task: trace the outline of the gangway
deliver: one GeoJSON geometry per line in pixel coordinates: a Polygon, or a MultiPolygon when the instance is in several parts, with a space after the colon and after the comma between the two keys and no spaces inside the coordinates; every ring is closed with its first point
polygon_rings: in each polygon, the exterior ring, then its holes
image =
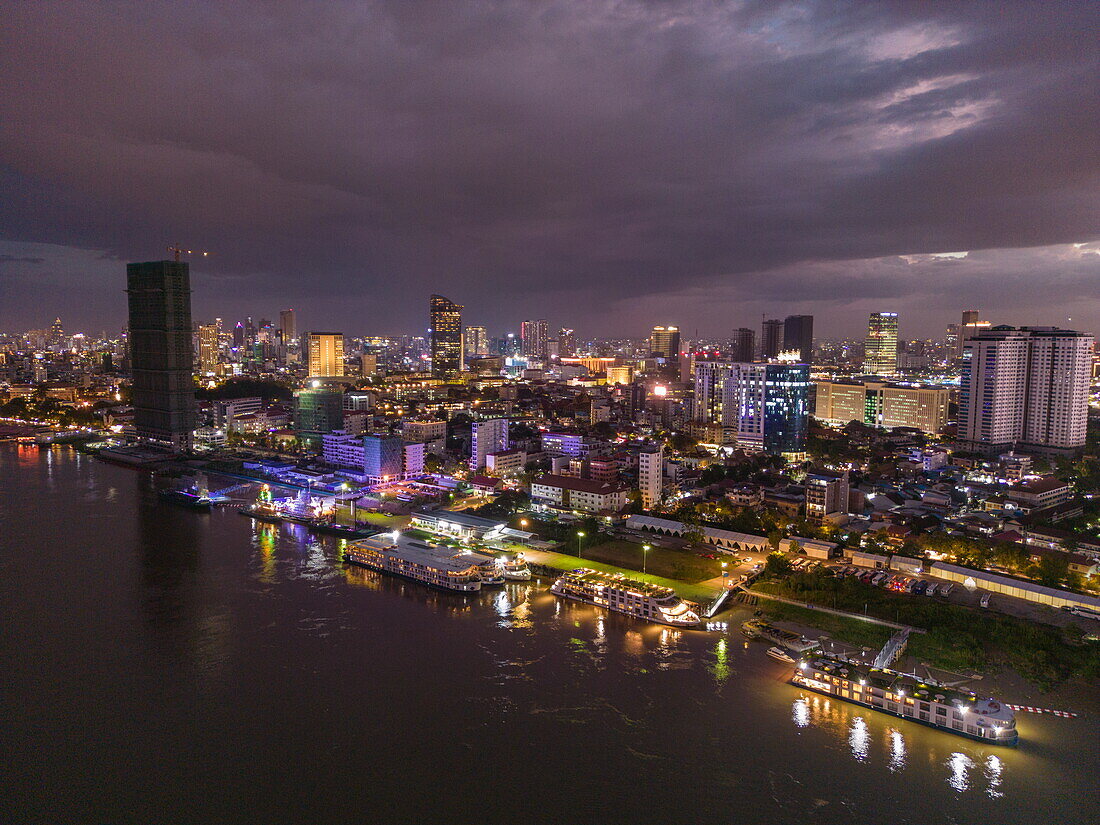
{"type": "Polygon", "coordinates": [[[878,654],[873,664],[874,668],[883,669],[887,668],[892,664],[901,656],[905,649],[907,644],[910,628],[904,628],[894,633],[878,654]]]}
{"type": "Polygon", "coordinates": [[[719,610],[731,593],[732,588],[724,588],[713,601],[706,606],[702,610],[704,618],[712,618],[719,610]]]}
{"type": "Polygon", "coordinates": [[[257,482],[251,482],[251,481],[233,485],[216,491],[210,491],[208,495],[212,498],[226,498],[229,494],[248,488],[257,482]]]}

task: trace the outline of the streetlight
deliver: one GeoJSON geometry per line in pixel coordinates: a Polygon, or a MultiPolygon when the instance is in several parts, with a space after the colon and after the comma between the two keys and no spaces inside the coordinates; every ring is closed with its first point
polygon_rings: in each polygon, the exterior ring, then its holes
{"type": "Polygon", "coordinates": [[[582,541],[585,535],[584,531],[577,531],[578,543],[578,558],[581,554],[582,541]]]}
{"type": "Polygon", "coordinates": [[[646,571],[646,559],[648,551],[651,549],[651,546],[647,544],[642,546],[643,552],[643,575],[646,571]]]}
{"type": "Polygon", "coordinates": [[[528,526],[528,522],[527,519],[520,519],[520,524],[522,528],[526,528],[528,526]]]}

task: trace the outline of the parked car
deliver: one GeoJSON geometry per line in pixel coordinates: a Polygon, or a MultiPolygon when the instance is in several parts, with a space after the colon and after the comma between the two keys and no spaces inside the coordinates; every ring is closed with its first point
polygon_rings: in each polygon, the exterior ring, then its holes
{"type": "Polygon", "coordinates": [[[888,575],[884,572],[880,572],[871,579],[871,584],[875,586],[880,586],[886,579],[888,575]]]}
{"type": "Polygon", "coordinates": [[[922,580],[917,582],[914,586],[912,591],[914,595],[923,595],[928,587],[928,583],[922,580]]]}
{"type": "Polygon", "coordinates": [[[979,603],[981,608],[988,608],[990,603],[991,595],[990,593],[985,593],[981,598],[979,603]]]}
{"type": "Polygon", "coordinates": [[[905,592],[909,593],[913,593],[915,588],[919,581],[915,579],[907,579],[905,583],[904,588],[905,592]]]}
{"type": "Polygon", "coordinates": [[[926,590],[924,594],[928,596],[934,596],[936,592],[937,588],[937,583],[930,583],[926,590]]]}
{"type": "Polygon", "coordinates": [[[940,586],[940,595],[947,598],[953,590],[954,584],[953,583],[949,583],[940,586]]]}

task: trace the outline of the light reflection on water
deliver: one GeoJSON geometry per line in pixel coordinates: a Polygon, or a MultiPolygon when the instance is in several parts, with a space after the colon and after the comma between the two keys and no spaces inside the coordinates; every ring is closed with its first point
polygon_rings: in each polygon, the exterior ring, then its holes
{"type": "Polygon", "coordinates": [[[889,730],[890,758],[889,767],[891,771],[896,772],[905,768],[906,764],[906,746],[904,737],[900,731],[893,728],[889,730]]]}
{"type": "MultiPolygon", "coordinates": [[[[943,767],[942,780],[956,795],[980,789],[991,799],[1004,798],[1003,786],[1006,770],[1006,760],[999,754],[982,755],[950,750],[947,758],[939,763],[935,748],[942,743],[939,737],[948,737],[950,746],[959,747],[957,736],[918,728],[908,731],[887,725],[882,731],[887,769],[892,773],[902,773],[914,766],[913,753],[915,747],[928,748],[928,756],[943,767]],[[980,776],[976,770],[980,763],[982,769],[980,776]]],[[[875,762],[877,750],[871,748],[872,726],[887,722],[885,717],[855,715],[859,711],[853,706],[815,694],[797,696],[791,703],[791,719],[796,729],[814,728],[845,742],[852,759],[862,763],[875,762]]]]}
{"type": "Polygon", "coordinates": [[[965,754],[960,752],[955,752],[950,757],[947,762],[950,772],[948,783],[952,789],[960,793],[967,791],[970,786],[970,770],[974,765],[973,760],[965,754]]]}
{"type": "Polygon", "coordinates": [[[809,701],[806,697],[801,697],[794,701],[792,707],[792,718],[796,726],[800,728],[804,728],[810,726],[810,712],[809,701]]]}
{"type": "Polygon", "coordinates": [[[866,721],[861,717],[856,717],[853,721],[850,730],[848,741],[853,755],[857,761],[865,761],[869,755],[870,736],[866,721]]]}
{"type": "Polygon", "coordinates": [[[993,753],[987,759],[985,765],[985,774],[987,781],[987,794],[992,798],[999,798],[1003,796],[1001,789],[1003,766],[1001,759],[993,753]]]}

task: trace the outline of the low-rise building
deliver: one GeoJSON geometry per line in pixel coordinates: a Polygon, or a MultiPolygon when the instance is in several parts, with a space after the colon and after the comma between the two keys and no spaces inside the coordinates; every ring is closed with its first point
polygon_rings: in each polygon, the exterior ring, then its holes
{"type": "Polygon", "coordinates": [[[1007,500],[1019,506],[1016,508],[1027,511],[1039,510],[1054,506],[1067,501],[1073,497],[1073,491],[1069,484],[1052,476],[1046,476],[1020,482],[1009,487],[1005,494],[1007,500]]]}
{"type": "Polygon", "coordinates": [[[486,454],[485,468],[487,472],[500,476],[521,473],[525,467],[527,455],[523,449],[513,448],[486,454]]]}
{"type": "Polygon", "coordinates": [[[592,480],[564,476],[548,475],[534,481],[531,486],[531,498],[537,508],[549,506],[590,514],[607,513],[616,513],[624,508],[628,501],[630,489],[624,485],[603,483],[592,480]]]}

